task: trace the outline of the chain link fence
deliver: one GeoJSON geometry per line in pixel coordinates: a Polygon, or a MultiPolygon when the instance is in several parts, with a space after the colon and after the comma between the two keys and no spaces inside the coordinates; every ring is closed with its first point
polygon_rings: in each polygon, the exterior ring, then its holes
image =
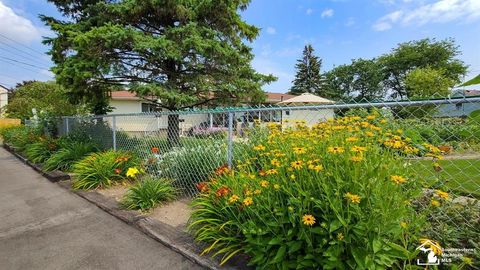
{"type": "Polygon", "coordinates": [[[397,132],[400,137],[405,138],[416,151],[404,156],[411,170],[426,181],[437,181],[453,192],[467,198],[480,198],[480,97],[465,98],[412,101],[398,101],[369,103],[335,104],[307,106],[243,108],[128,114],[80,117],[64,117],[58,128],[61,135],[80,136],[87,136],[104,149],[121,149],[135,152],[142,158],[147,173],[160,177],[172,178],[186,196],[194,196],[197,191],[196,185],[209,179],[218,167],[225,166],[233,166],[238,162],[256,154],[250,150],[257,139],[265,135],[266,126],[273,125],[279,126],[281,130],[291,129],[300,124],[310,128],[314,127],[320,123],[345,116],[354,116],[367,117],[373,111],[388,121],[388,132],[397,132]],[[429,148],[437,149],[441,155],[437,157],[431,155],[429,148]]]}

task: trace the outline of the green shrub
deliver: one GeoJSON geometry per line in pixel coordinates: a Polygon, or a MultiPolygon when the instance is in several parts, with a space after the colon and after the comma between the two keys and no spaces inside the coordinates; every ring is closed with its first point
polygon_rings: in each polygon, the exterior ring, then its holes
{"type": "Polygon", "coordinates": [[[236,254],[245,253],[251,257],[250,263],[260,269],[388,269],[392,267],[403,268],[418,245],[416,232],[423,223],[422,215],[416,213],[410,202],[421,194],[422,182],[406,170],[405,162],[398,154],[396,143],[410,151],[406,138],[390,134],[377,120],[346,117],[330,122],[318,124],[311,128],[300,123],[293,129],[282,129],[272,126],[270,133],[263,143],[252,146],[253,155],[243,162],[238,162],[234,171],[225,168],[216,171],[216,175],[210,181],[197,184],[201,192],[193,202],[194,209],[189,224],[189,228],[196,240],[207,244],[204,252],[222,256],[221,260],[223,264],[236,254]]]}
{"type": "Polygon", "coordinates": [[[0,135],[3,137],[4,142],[14,147],[17,151],[22,152],[25,150],[26,146],[39,141],[41,133],[39,129],[37,129],[25,126],[17,126],[13,127],[3,128],[0,135]]]}
{"type": "Polygon", "coordinates": [[[138,158],[130,152],[120,151],[108,151],[100,153],[94,153],[77,162],[73,166],[73,172],[75,176],[73,183],[73,189],[91,189],[110,186],[115,183],[119,183],[128,179],[129,169],[136,168],[140,165],[138,158]]]}
{"type": "Polygon", "coordinates": [[[45,138],[41,137],[38,142],[26,145],[24,153],[26,158],[32,162],[37,164],[42,163],[50,157],[58,148],[58,144],[57,140],[49,138],[45,138]]]}
{"type": "Polygon", "coordinates": [[[127,208],[133,210],[140,210],[145,211],[153,208],[157,205],[163,202],[170,201],[174,199],[176,194],[176,189],[172,186],[172,181],[168,179],[163,179],[147,178],[142,181],[136,184],[130,188],[123,199],[122,204],[127,208]]]}
{"type": "Polygon", "coordinates": [[[52,154],[45,162],[43,168],[46,172],[47,171],[59,170],[68,172],[72,170],[72,167],[75,162],[83,158],[87,155],[94,152],[99,151],[94,143],[86,143],[80,142],[70,141],[67,143],[63,143],[64,147],[52,154]]]}

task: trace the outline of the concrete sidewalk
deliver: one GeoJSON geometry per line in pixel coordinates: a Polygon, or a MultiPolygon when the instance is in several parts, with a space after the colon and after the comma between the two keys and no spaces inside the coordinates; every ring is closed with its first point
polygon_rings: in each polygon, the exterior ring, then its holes
{"type": "Polygon", "coordinates": [[[0,147],[0,269],[128,269],[201,269],[200,267],[142,233],[64,189],[42,177],[31,168],[23,164],[4,149],[0,147]]]}

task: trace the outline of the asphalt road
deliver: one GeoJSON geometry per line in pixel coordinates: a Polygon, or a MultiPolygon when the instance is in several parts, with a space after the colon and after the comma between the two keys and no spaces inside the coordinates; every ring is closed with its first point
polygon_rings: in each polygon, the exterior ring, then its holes
{"type": "Polygon", "coordinates": [[[202,269],[197,265],[114,217],[104,212],[95,206],[44,178],[0,147],[0,270],[19,269],[129,269],[202,269]]]}

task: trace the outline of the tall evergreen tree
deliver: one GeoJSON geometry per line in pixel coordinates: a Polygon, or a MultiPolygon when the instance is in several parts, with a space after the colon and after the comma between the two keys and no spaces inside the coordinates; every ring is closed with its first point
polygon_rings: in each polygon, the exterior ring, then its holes
{"type": "MultiPolygon", "coordinates": [[[[253,55],[250,48],[243,42],[255,39],[259,32],[258,28],[243,21],[239,13],[247,7],[251,0],[217,0],[213,1],[195,0],[90,0],[86,1],[74,0],[48,0],[56,5],[64,18],[60,19],[44,16],[40,17],[57,36],[44,41],[52,47],[50,53],[55,64],[53,70],[59,83],[66,87],[74,100],[82,100],[90,103],[94,113],[99,114],[105,113],[108,108],[108,94],[112,89],[127,88],[145,98],[152,97],[161,101],[157,106],[171,110],[176,110],[209,104],[231,103],[265,97],[260,86],[273,80],[274,76],[266,76],[258,73],[250,66],[253,55]]],[[[179,134],[179,114],[169,114],[168,119],[168,137],[170,142],[178,141],[179,134]]]]}
{"type": "Polygon", "coordinates": [[[289,92],[291,94],[312,93],[322,96],[322,84],[323,80],[320,72],[322,63],[321,59],[313,54],[314,50],[311,44],[307,44],[303,51],[303,57],[297,61],[297,63],[295,67],[297,71],[293,84],[289,92]]]}

